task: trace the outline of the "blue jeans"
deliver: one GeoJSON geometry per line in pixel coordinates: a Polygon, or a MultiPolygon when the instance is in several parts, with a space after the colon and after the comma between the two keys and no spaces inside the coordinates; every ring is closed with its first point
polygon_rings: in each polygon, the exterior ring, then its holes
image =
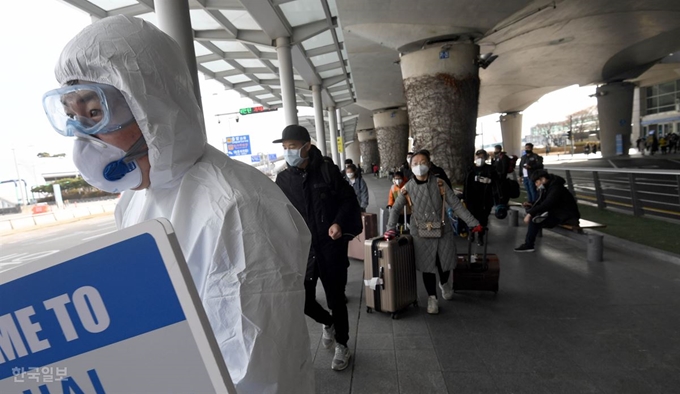
{"type": "Polygon", "coordinates": [[[528,196],[528,201],[533,204],[536,200],[537,196],[537,190],[536,190],[534,182],[531,181],[529,177],[523,177],[523,184],[528,196]]]}

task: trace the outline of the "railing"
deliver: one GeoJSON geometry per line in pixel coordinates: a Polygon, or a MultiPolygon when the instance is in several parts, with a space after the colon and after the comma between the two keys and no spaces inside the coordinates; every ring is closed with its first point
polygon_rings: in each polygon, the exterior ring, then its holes
{"type": "Polygon", "coordinates": [[[549,171],[566,179],[568,188],[577,199],[596,206],[601,209],[609,209],[628,212],[636,216],[647,215],[680,220],[680,170],[634,169],[620,169],[584,167],[545,166],[549,171]]]}

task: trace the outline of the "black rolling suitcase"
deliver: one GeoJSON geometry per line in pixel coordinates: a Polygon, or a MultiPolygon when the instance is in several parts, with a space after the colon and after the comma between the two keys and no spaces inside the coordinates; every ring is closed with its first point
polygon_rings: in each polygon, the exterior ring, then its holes
{"type": "Polygon", "coordinates": [[[487,254],[488,238],[484,242],[484,252],[481,259],[477,256],[472,254],[472,237],[468,236],[468,249],[467,254],[459,254],[457,257],[457,263],[453,275],[453,288],[454,292],[462,290],[491,291],[497,293],[499,289],[500,262],[497,254],[487,254]]]}

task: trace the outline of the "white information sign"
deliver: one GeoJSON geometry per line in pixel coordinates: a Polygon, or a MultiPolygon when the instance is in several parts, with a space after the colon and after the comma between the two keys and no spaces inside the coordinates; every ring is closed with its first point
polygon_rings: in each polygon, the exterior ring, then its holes
{"type": "Polygon", "coordinates": [[[0,394],[202,393],[236,393],[232,383],[170,223],[165,218],[145,222],[78,246],[0,273],[0,394]]]}

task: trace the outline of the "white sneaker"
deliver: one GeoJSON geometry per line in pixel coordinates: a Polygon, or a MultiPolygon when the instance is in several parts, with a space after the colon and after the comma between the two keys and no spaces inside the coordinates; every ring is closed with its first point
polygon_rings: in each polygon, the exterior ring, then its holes
{"type": "Polygon", "coordinates": [[[448,282],[442,285],[440,282],[439,286],[441,290],[442,296],[445,300],[450,300],[454,297],[453,296],[454,293],[452,289],[451,281],[450,278],[448,282]]]}
{"type": "Polygon", "coordinates": [[[438,300],[435,296],[429,296],[428,300],[427,313],[430,314],[437,314],[439,313],[438,300]]]}
{"type": "Polygon", "coordinates": [[[350,358],[351,358],[351,353],[349,349],[345,346],[341,344],[336,344],[334,357],[332,361],[332,369],[338,371],[344,370],[348,367],[350,358]]]}
{"type": "Polygon", "coordinates": [[[329,326],[322,325],[323,330],[322,335],[322,344],[325,349],[330,349],[335,343],[335,330],[333,325],[329,326]]]}

